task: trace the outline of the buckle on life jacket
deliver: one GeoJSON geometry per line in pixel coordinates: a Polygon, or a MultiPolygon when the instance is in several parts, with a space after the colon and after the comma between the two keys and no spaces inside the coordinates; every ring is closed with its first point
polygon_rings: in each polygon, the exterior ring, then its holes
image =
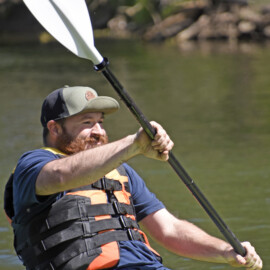
{"type": "Polygon", "coordinates": [[[126,223],[126,222],[125,218],[122,214],[119,218],[121,226],[124,228],[127,228],[128,227],[126,223]]]}
{"type": "Polygon", "coordinates": [[[50,269],[47,270],[56,270],[56,269],[50,261],[49,265],[50,269]]]}
{"type": "Polygon", "coordinates": [[[121,205],[122,204],[117,201],[113,201],[112,206],[113,204],[114,210],[117,212],[115,213],[119,215],[123,215],[127,214],[127,209],[121,205]]]}
{"type": "Polygon", "coordinates": [[[47,250],[46,246],[43,240],[41,240],[40,243],[41,245],[45,252],[47,250]]]}
{"type": "Polygon", "coordinates": [[[108,191],[120,191],[122,190],[122,186],[120,182],[118,180],[114,180],[106,178],[107,177],[102,177],[101,179],[95,182],[91,185],[93,188],[108,191]]]}
{"type": "Polygon", "coordinates": [[[129,239],[129,240],[133,240],[134,242],[135,238],[133,234],[134,230],[130,229],[128,229],[127,232],[129,239]]]}

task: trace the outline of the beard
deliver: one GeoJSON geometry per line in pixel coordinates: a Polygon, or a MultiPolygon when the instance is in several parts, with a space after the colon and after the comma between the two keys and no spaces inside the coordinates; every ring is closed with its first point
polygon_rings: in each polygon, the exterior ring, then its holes
{"type": "Polygon", "coordinates": [[[102,135],[94,134],[89,137],[84,139],[82,138],[76,138],[74,139],[71,135],[64,131],[62,135],[58,138],[57,144],[57,148],[62,152],[68,155],[71,155],[87,149],[94,148],[104,144],[108,143],[108,136],[106,135],[102,135]]]}

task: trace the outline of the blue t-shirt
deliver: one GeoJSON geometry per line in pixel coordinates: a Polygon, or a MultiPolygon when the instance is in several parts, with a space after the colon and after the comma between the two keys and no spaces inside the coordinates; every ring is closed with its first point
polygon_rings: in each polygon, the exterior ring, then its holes
{"type": "MultiPolygon", "coordinates": [[[[38,175],[44,165],[51,161],[59,158],[59,156],[49,151],[42,149],[37,149],[37,150],[26,152],[20,159],[14,172],[13,189],[13,198],[15,216],[13,220],[17,223],[28,222],[25,219],[36,215],[63,195],[62,193],[49,196],[37,196],[35,192],[35,183],[38,175]]],[[[120,253],[120,260],[116,269],[167,269],[159,262],[154,254],[140,241],[119,241],[120,253]]],[[[158,200],[154,194],[149,191],[141,177],[129,166],[127,164],[123,164],[126,170],[129,179],[130,191],[134,204],[137,220],[138,222],[148,215],[165,207],[163,203],[158,200]]]]}

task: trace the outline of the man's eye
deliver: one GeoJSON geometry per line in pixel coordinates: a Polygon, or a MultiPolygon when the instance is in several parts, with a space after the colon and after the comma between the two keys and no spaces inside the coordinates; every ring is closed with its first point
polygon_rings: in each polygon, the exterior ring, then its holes
{"type": "Polygon", "coordinates": [[[93,126],[97,123],[102,126],[103,125],[103,121],[94,122],[90,121],[84,121],[83,124],[85,125],[89,125],[93,126]]]}

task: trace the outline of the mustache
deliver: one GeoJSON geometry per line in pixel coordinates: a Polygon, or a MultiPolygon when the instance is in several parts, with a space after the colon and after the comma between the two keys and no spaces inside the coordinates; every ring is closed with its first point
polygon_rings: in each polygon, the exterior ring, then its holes
{"type": "Polygon", "coordinates": [[[69,135],[65,134],[66,135],[62,135],[58,142],[58,149],[65,153],[69,155],[77,153],[81,151],[83,151],[90,148],[94,148],[100,146],[100,145],[108,143],[108,137],[107,135],[103,135],[93,134],[89,137],[84,139],[80,138],[72,139],[69,135]]]}
{"type": "Polygon", "coordinates": [[[84,138],[85,143],[88,143],[94,146],[95,145],[100,143],[103,144],[108,143],[108,138],[107,134],[106,136],[102,135],[94,134],[89,137],[85,139],[84,138]]]}

